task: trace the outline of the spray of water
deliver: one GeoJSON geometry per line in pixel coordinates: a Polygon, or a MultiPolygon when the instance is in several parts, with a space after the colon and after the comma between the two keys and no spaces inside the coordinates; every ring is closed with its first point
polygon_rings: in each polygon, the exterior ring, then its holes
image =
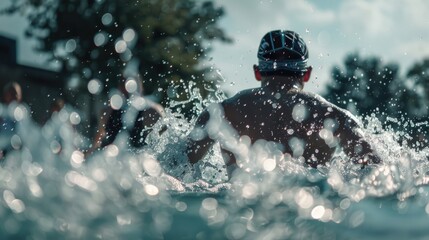
{"type": "MultiPolygon", "coordinates": [[[[164,238],[229,239],[287,239],[356,238],[375,239],[381,235],[399,239],[406,235],[422,238],[428,234],[429,213],[428,162],[429,150],[421,144],[409,146],[407,132],[395,131],[385,126],[373,116],[362,119],[365,124],[364,133],[383,160],[382,164],[369,166],[363,169],[355,165],[339,151],[329,165],[317,169],[309,168],[301,161],[279,151],[275,143],[259,140],[253,144],[245,137],[235,139],[232,130],[221,121],[209,127],[209,134],[227,143],[237,155],[239,168],[231,174],[225,168],[218,144],[214,147],[204,160],[193,166],[189,164],[185,152],[186,137],[192,129],[193,120],[189,122],[180,114],[166,110],[166,117],[157,123],[147,139],[147,145],[139,151],[129,151],[126,133],[119,134],[114,143],[90,156],[85,156],[83,151],[88,144],[75,130],[74,111],[66,107],[42,127],[35,125],[29,116],[27,108],[17,105],[0,107],[1,117],[16,123],[12,129],[0,133],[1,149],[9,149],[0,169],[0,220],[0,239],[20,238],[41,239],[131,239],[135,238],[154,239],[164,238]],[[168,129],[159,134],[164,125],[168,129]]],[[[194,110],[198,113],[211,103],[221,101],[224,97],[221,93],[209,101],[203,101],[197,90],[191,88],[192,100],[198,103],[194,110]]],[[[390,119],[393,124],[406,124],[400,120],[390,119]]],[[[209,109],[213,112],[219,111],[213,104],[209,109]]],[[[172,101],[172,107],[181,103],[172,101]]]]}

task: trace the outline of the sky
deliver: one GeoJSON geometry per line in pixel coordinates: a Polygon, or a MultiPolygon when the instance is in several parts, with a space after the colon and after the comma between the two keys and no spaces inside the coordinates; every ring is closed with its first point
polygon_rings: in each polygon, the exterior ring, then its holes
{"type": "MultiPolygon", "coordinates": [[[[215,42],[210,46],[214,49],[209,54],[211,63],[217,68],[224,79],[223,89],[230,95],[244,89],[260,85],[254,78],[252,67],[257,62],[256,53],[260,40],[265,33],[272,30],[281,29],[293,30],[301,35],[306,42],[310,53],[309,63],[314,67],[312,77],[305,87],[306,90],[322,93],[330,80],[330,73],[333,66],[341,65],[347,54],[357,52],[362,56],[380,56],[385,63],[392,62],[399,63],[403,72],[411,65],[429,56],[429,1],[423,0],[328,0],[324,1],[314,0],[214,0],[215,4],[223,7],[226,13],[219,23],[229,37],[234,39],[233,44],[227,44],[215,42]]],[[[31,50],[35,43],[24,38],[25,20],[19,16],[0,16],[0,34],[18,39],[19,48],[18,61],[22,64],[42,67],[46,67],[43,55],[35,53],[31,50]]],[[[0,8],[9,2],[2,0],[0,4],[0,8]]]]}
{"type": "Polygon", "coordinates": [[[220,70],[226,82],[225,87],[233,93],[240,90],[251,87],[256,87],[260,84],[254,79],[252,65],[257,63],[256,52],[261,38],[266,32],[277,29],[293,30],[300,34],[306,42],[310,53],[309,61],[313,68],[313,72],[310,82],[305,86],[306,90],[322,93],[331,79],[330,73],[333,66],[342,64],[346,55],[353,52],[357,52],[362,56],[380,56],[384,62],[398,62],[403,72],[411,65],[429,56],[429,1],[423,0],[330,0],[323,1],[315,0],[216,0],[217,6],[223,6],[227,14],[220,22],[228,35],[235,39],[234,45],[214,44],[213,62],[220,70]]]}

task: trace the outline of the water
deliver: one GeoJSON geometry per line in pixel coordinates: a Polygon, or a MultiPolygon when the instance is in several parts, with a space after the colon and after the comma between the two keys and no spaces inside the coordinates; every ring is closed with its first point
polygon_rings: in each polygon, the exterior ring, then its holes
{"type": "Polygon", "coordinates": [[[243,145],[248,154],[242,168],[229,175],[223,164],[217,145],[206,159],[193,167],[188,164],[184,152],[185,143],[184,139],[191,129],[191,124],[179,115],[167,111],[167,118],[154,127],[161,128],[163,123],[170,127],[161,136],[153,132],[148,139],[148,146],[137,152],[129,151],[125,143],[127,138],[125,134],[120,135],[113,145],[86,158],[79,149],[89,144],[75,132],[70,117],[71,109],[64,109],[42,128],[34,124],[28,116],[28,111],[22,106],[0,107],[0,115],[14,117],[19,122],[11,134],[1,133],[0,144],[12,143],[12,147],[0,169],[0,239],[382,239],[427,239],[429,235],[429,171],[428,148],[409,148],[402,142],[408,138],[406,133],[381,128],[381,123],[374,117],[364,119],[366,136],[383,159],[383,164],[362,169],[349,163],[348,158],[339,152],[329,166],[311,170],[297,160],[285,158],[270,142],[260,141],[253,146],[243,145]]]}

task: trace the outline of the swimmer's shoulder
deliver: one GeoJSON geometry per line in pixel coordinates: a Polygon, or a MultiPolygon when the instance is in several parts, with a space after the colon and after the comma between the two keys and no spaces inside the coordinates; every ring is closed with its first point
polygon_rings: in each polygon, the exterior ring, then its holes
{"type": "Polygon", "coordinates": [[[222,105],[229,105],[233,104],[233,105],[254,100],[255,100],[256,97],[261,97],[258,95],[262,95],[264,93],[263,92],[262,88],[253,88],[249,89],[246,89],[241,91],[237,93],[233,96],[227,99],[222,102],[222,105]]]}
{"type": "Polygon", "coordinates": [[[300,93],[303,98],[307,98],[308,100],[313,101],[313,104],[317,105],[329,114],[337,118],[341,121],[344,122],[348,122],[349,124],[356,125],[361,125],[361,121],[349,111],[338,106],[331,102],[330,102],[318,94],[309,92],[306,92],[302,91],[300,93]]]}
{"type": "Polygon", "coordinates": [[[326,100],[325,98],[318,94],[312,92],[300,91],[295,93],[297,94],[296,95],[302,99],[307,101],[310,102],[315,102],[320,105],[327,106],[335,106],[334,104],[326,100]]]}
{"type": "Polygon", "coordinates": [[[329,111],[333,110],[334,111],[341,111],[339,112],[347,111],[343,109],[334,104],[335,103],[330,102],[320,95],[315,93],[303,91],[301,91],[297,93],[297,97],[298,97],[303,100],[309,104],[316,106],[318,106],[329,109],[329,111]]]}

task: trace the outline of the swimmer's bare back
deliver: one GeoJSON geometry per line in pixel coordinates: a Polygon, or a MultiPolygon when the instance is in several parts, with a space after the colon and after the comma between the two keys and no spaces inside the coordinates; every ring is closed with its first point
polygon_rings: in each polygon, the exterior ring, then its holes
{"type": "Polygon", "coordinates": [[[224,101],[222,105],[226,119],[240,136],[248,136],[253,143],[259,139],[281,143],[283,153],[288,153],[295,158],[303,158],[307,164],[313,167],[328,162],[332,157],[337,147],[343,147],[345,151],[356,163],[365,161],[363,156],[371,152],[370,145],[364,141],[359,131],[358,121],[348,112],[330,103],[318,95],[294,89],[289,91],[281,92],[262,87],[243,91],[231,98],[224,101]]]}

